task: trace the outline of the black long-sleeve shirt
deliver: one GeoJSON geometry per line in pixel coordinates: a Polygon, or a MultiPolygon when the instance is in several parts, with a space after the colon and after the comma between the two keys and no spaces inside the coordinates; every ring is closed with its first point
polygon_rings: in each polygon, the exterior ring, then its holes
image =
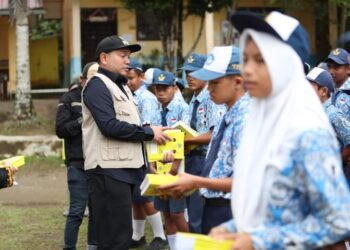
{"type": "MultiPolygon", "coordinates": [[[[152,128],[147,127],[143,127],[128,123],[117,119],[111,94],[106,86],[99,77],[93,77],[85,88],[83,95],[83,101],[91,113],[100,131],[105,137],[114,138],[114,139],[142,143],[143,141],[152,140],[154,136],[152,128]]],[[[103,169],[96,165],[96,168],[87,171],[89,177],[99,174],[106,174],[117,180],[133,184],[141,182],[144,175],[144,168],[138,169],[131,168],[119,169],[103,169]]],[[[107,76],[126,94],[124,87],[123,87],[126,83],[126,79],[123,77],[101,68],[99,68],[98,72],[107,76]]]]}
{"type": "Polygon", "coordinates": [[[81,95],[82,87],[78,87],[69,91],[62,96],[60,100],[57,108],[56,121],[56,133],[58,137],[65,140],[65,144],[66,166],[73,165],[80,168],[84,168],[84,160],[82,148],[82,133],[81,124],[82,118],[81,95]]]}

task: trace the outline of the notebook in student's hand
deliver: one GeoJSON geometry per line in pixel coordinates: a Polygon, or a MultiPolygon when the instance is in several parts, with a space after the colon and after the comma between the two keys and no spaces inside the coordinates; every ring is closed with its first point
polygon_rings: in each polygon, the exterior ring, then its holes
{"type": "Polygon", "coordinates": [[[175,250],[231,250],[234,243],[233,241],[227,240],[216,240],[206,235],[197,234],[191,233],[177,233],[175,239],[175,250]]]}
{"type": "Polygon", "coordinates": [[[167,130],[163,132],[168,135],[171,139],[170,141],[167,141],[165,145],[159,145],[153,142],[147,142],[146,145],[146,149],[149,163],[150,162],[159,161],[163,160],[163,153],[167,151],[172,151],[174,154],[174,159],[184,159],[184,134],[181,130],[175,129],[170,129],[172,130],[167,130]]]}
{"type": "MultiPolygon", "coordinates": [[[[165,175],[151,174],[147,174],[140,186],[141,191],[141,195],[146,196],[158,196],[166,194],[166,192],[160,192],[158,189],[160,186],[175,183],[179,178],[179,176],[169,175],[171,174],[165,175]]],[[[190,195],[196,190],[192,190],[188,192],[184,195],[190,195]]]]}
{"type": "MultiPolygon", "coordinates": [[[[176,123],[171,127],[181,130],[183,133],[184,131],[184,138],[192,138],[197,136],[201,134],[200,133],[193,129],[189,126],[183,122],[181,121],[180,121],[176,123]]],[[[190,151],[194,149],[200,145],[194,144],[188,147],[190,151]]]]}
{"type": "Polygon", "coordinates": [[[0,168],[3,168],[7,166],[8,163],[10,166],[18,168],[24,166],[25,164],[25,158],[22,154],[21,156],[17,156],[5,159],[0,161],[0,168]]]}

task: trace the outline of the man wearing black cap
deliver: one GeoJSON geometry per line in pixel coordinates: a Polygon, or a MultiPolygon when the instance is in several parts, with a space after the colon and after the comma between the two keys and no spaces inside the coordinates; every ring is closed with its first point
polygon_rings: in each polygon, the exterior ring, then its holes
{"type": "Polygon", "coordinates": [[[110,36],[103,39],[97,46],[96,55],[99,65],[98,71],[87,84],[83,92],[83,136],[85,163],[85,169],[87,173],[92,212],[94,218],[98,244],[98,249],[128,249],[131,241],[132,233],[131,196],[133,186],[142,181],[142,177],[145,170],[145,158],[143,141],[152,140],[158,143],[163,143],[168,139],[163,132],[163,128],[154,126],[142,127],[139,115],[130,90],[126,85],[130,54],[140,50],[141,46],[137,44],[131,45],[121,37],[115,36],[110,36]]]}

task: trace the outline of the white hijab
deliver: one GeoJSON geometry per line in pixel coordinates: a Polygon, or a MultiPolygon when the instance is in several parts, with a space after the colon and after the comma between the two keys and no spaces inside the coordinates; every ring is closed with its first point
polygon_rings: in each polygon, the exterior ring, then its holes
{"type": "Polygon", "coordinates": [[[272,183],[271,177],[266,178],[266,170],[269,165],[273,165],[278,169],[284,167],[291,148],[294,144],[297,136],[308,129],[326,128],[333,132],[322,106],[310,84],[306,81],[301,60],[291,47],[268,34],[248,29],[241,36],[240,45],[243,53],[248,36],[252,38],[261,52],[267,66],[272,84],[272,91],[268,97],[263,99],[252,98],[249,114],[243,132],[240,146],[237,155],[234,174],[232,208],[236,224],[239,232],[250,232],[262,225],[266,216],[268,190],[263,190],[267,182],[272,183]]]}

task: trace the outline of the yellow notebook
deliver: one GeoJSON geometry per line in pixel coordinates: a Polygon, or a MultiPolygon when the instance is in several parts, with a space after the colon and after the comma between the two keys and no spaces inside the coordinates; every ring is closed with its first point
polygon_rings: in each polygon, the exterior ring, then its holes
{"type": "MultiPolygon", "coordinates": [[[[159,186],[171,184],[176,182],[179,178],[179,176],[169,175],[148,174],[147,174],[140,186],[141,191],[141,195],[146,196],[158,196],[166,194],[166,192],[161,192],[158,190],[159,186]]],[[[195,190],[191,190],[185,194],[187,196],[192,194],[195,190]]]]}
{"type": "Polygon", "coordinates": [[[176,234],[175,243],[175,250],[209,250],[231,250],[234,242],[233,241],[225,240],[216,240],[206,235],[197,234],[191,233],[178,233],[176,234]]]}
{"type": "Polygon", "coordinates": [[[179,130],[176,129],[172,130],[167,130],[163,132],[168,135],[171,139],[171,141],[169,141],[164,145],[159,145],[153,142],[147,142],[146,145],[146,149],[149,163],[150,162],[159,161],[163,159],[163,152],[168,151],[173,151],[175,160],[176,159],[184,159],[184,133],[179,130]]]}
{"type": "MultiPolygon", "coordinates": [[[[171,127],[181,130],[183,133],[184,131],[184,138],[192,138],[197,136],[201,134],[200,133],[193,129],[189,126],[183,122],[181,121],[180,121],[176,123],[171,127]]],[[[190,145],[189,148],[190,151],[194,149],[200,145],[190,145]]]]}
{"type": "Polygon", "coordinates": [[[148,196],[158,196],[166,193],[161,193],[158,189],[159,186],[164,185],[170,184],[175,182],[178,180],[179,176],[167,175],[147,174],[140,186],[141,191],[141,195],[148,196]]]}
{"type": "Polygon", "coordinates": [[[25,165],[25,157],[23,156],[16,156],[14,157],[8,158],[0,161],[0,168],[6,167],[6,163],[8,163],[12,166],[18,168],[25,165]]]}

